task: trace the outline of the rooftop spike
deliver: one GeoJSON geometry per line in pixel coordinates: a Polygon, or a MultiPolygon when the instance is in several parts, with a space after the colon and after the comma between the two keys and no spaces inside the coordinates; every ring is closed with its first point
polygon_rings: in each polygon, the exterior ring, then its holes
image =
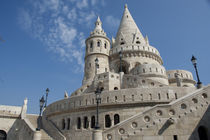
{"type": "Polygon", "coordinates": [[[66,90],[64,93],[64,97],[65,99],[68,98],[68,94],[66,90]]]}
{"type": "Polygon", "coordinates": [[[95,23],[95,27],[94,31],[97,30],[98,31],[102,31],[102,23],[99,16],[98,15],[96,22],[95,23]]]}
{"type": "Polygon", "coordinates": [[[101,17],[97,16],[97,21],[95,22],[101,22],[100,18],[101,17]]]}
{"type": "Polygon", "coordinates": [[[146,34],[145,40],[146,44],[149,44],[149,40],[147,35],[146,34]]]}
{"type": "Polygon", "coordinates": [[[125,4],[124,8],[128,8],[127,4],[125,4]]]}

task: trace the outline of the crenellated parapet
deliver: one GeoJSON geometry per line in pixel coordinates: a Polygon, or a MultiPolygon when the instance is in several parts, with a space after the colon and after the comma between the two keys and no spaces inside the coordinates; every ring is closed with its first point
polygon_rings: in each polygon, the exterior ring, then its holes
{"type": "Polygon", "coordinates": [[[196,82],[195,81],[193,78],[193,76],[191,72],[186,70],[170,70],[166,72],[168,76],[168,80],[170,85],[173,86],[178,86],[176,85],[187,87],[195,87],[196,82]]]}
{"type": "Polygon", "coordinates": [[[167,77],[165,68],[163,66],[155,64],[140,64],[142,65],[138,65],[133,69],[131,70],[131,74],[125,74],[123,78],[123,88],[129,88],[146,87],[159,87],[168,86],[168,79],[167,77]]]}

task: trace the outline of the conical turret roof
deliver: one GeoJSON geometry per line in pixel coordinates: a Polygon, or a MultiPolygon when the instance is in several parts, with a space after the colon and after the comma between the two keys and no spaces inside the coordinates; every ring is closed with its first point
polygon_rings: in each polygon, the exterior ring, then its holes
{"type": "Polygon", "coordinates": [[[124,11],[120,24],[117,34],[116,39],[116,43],[117,43],[116,45],[121,43],[122,42],[126,43],[127,44],[132,44],[137,42],[138,40],[141,43],[145,44],[145,42],[144,38],[136,24],[128,9],[127,5],[125,5],[124,11]]]}

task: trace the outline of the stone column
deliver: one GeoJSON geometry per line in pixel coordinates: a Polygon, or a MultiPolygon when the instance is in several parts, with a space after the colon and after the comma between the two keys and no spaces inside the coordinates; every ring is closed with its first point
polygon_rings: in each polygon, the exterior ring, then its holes
{"type": "Polygon", "coordinates": [[[123,80],[124,72],[120,72],[120,89],[122,89],[123,85],[123,80]]]}
{"type": "Polygon", "coordinates": [[[102,135],[102,130],[93,130],[92,140],[103,140],[102,135]]]}
{"type": "Polygon", "coordinates": [[[35,131],[34,133],[33,140],[41,140],[41,132],[39,131],[35,131]]]}

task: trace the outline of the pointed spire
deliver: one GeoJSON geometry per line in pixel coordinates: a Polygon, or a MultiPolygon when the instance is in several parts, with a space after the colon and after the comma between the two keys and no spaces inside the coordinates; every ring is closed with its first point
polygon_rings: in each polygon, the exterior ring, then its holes
{"type": "Polygon", "coordinates": [[[28,101],[28,99],[26,97],[24,100],[24,105],[27,105],[28,101]]]}
{"type": "Polygon", "coordinates": [[[124,8],[126,8],[124,9],[128,8],[127,4],[125,4],[124,8]]]}
{"type": "Polygon", "coordinates": [[[66,90],[64,93],[64,97],[65,99],[68,98],[68,94],[66,90]]]}
{"type": "Polygon", "coordinates": [[[117,44],[121,42],[122,35],[121,37],[122,33],[126,42],[132,44],[135,39],[135,38],[139,38],[140,42],[144,44],[145,42],[144,38],[141,33],[135,22],[128,9],[127,3],[126,5],[125,3],[125,7],[124,11],[120,24],[117,34],[116,38],[116,42],[117,44]]]}
{"type": "Polygon", "coordinates": [[[115,44],[115,39],[112,35],[112,44],[115,44]]]}
{"type": "Polygon", "coordinates": [[[102,27],[102,23],[99,16],[98,15],[96,22],[95,23],[95,27],[93,31],[94,32],[91,32],[90,36],[99,35],[107,36],[106,35],[106,34],[103,29],[102,27]]]}
{"type": "Polygon", "coordinates": [[[146,44],[150,45],[149,44],[149,40],[147,35],[146,34],[145,40],[146,44]]]}
{"type": "Polygon", "coordinates": [[[102,27],[102,23],[99,16],[98,15],[96,22],[95,23],[95,27],[94,31],[102,31],[103,30],[102,27]]]}

